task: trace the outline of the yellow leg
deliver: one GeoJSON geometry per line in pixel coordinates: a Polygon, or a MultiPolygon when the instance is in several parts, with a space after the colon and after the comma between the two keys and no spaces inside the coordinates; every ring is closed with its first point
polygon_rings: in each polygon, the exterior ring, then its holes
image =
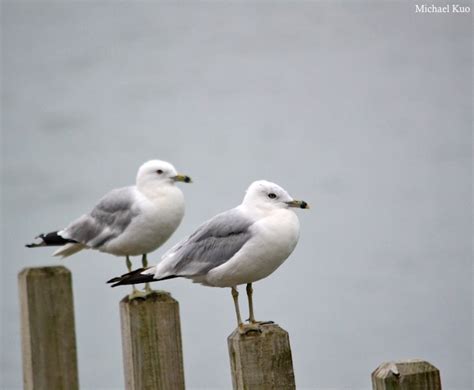
{"type": "Polygon", "coordinates": [[[234,302],[235,309],[237,318],[238,325],[240,328],[243,324],[241,318],[240,310],[239,307],[238,298],[239,294],[236,288],[234,287],[232,287],[232,295],[234,302]]]}
{"type": "MultiPolygon", "coordinates": [[[[143,254],[142,257],[142,267],[144,268],[148,268],[148,265],[147,254],[143,254]]],[[[153,292],[152,288],[151,288],[149,283],[146,283],[144,289],[146,294],[149,294],[153,292]]]]}
{"type": "Polygon", "coordinates": [[[247,297],[248,297],[249,315],[249,322],[252,323],[256,323],[254,313],[253,305],[253,301],[252,297],[253,295],[253,291],[252,284],[250,283],[248,283],[246,287],[247,297]]]}
{"type": "Polygon", "coordinates": [[[128,272],[131,272],[132,270],[132,263],[128,255],[126,257],[126,266],[128,270],[128,272]]]}
{"type": "Polygon", "coordinates": [[[243,333],[247,333],[252,331],[256,331],[261,332],[261,330],[260,326],[263,325],[273,324],[273,321],[257,321],[255,320],[253,304],[253,291],[252,284],[248,283],[246,287],[247,297],[248,295],[249,315],[249,320],[248,318],[249,324],[245,326],[245,330],[244,328],[243,333]]]}
{"type": "MultiPolygon", "coordinates": [[[[130,300],[137,298],[143,298],[144,294],[135,287],[135,285],[132,285],[132,293],[128,295],[130,300]]],[[[132,272],[132,263],[128,255],[126,257],[126,265],[129,272],[132,272]]]]}
{"type": "Polygon", "coordinates": [[[143,268],[147,268],[148,266],[147,254],[143,254],[142,257],[142,266],[143,268]]]}

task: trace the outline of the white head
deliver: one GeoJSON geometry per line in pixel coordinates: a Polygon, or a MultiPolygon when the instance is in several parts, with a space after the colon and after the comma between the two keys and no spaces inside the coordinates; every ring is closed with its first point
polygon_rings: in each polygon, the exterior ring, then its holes
{"type": "Polygon", "coordinates": [[[190,183],[192,179],[188,176],[178,174],[173,165],[167,162],[159,160],[150,160],[141,166],[138,171],[136,179],[136,184],[138,188],[153,187],[165,185],[174,185],[178,181],[190,183]]]}
{"type": "Polygon", "coordinates": [[[248,188],[242,204],[252,207],[269,210],[281,208],[296,207],[306,209],[310,208],[306,202],[293,199],[288,193],[288,192],[278,185],[274,183],[264,180],[260,180],[252,183],[248,188]]]}

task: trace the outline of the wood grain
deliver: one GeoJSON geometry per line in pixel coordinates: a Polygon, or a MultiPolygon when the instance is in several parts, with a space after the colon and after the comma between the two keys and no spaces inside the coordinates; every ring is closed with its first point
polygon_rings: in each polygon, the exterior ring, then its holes
{"type": "Polygon", "coordinates": [[[144,299],[129,300],[126,296],[120,303],[123,353],[126,389],[131,390],[179,390],[185,388],[179,310],[179,303],[166,292],[155,292],[144,299]]]}
{"type": "Polygon", "coordinates": [[[234,390],[272,390],[274,389],[285,390],[295,389],[295,380],[293,368],[292,357],[288,333],[276,324],[260,325],[261,332],[250,332],[243,335],[237,328],[228,338],[228,346],[231,364],[232,381],[234,390]]]}
{"type": "Polygon", "coordinates": [[[79,389],[78,378],[73,298],[71,273],[64,266],[52,267],[26,268],[18,274],[21,312],[21,328],[24,390],[75,390],[79,389]]]}

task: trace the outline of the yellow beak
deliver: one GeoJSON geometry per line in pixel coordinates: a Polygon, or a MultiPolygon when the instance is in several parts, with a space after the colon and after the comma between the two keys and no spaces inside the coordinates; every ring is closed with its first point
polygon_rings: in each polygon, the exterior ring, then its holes
{"type": "Polygon", "coordinates": [[[310,207],[307,202],[300,200],[292,200],[294,201],[286,202],[287,203],[289,207],[294,207],[304,209],[309,209],[310,207]]]}
{"type": "Polygon", "coordinates": [[[172,178],[176,181],[184,182],[187,183],[191,183],[192,181],[190,177],[185,175],[179,174],[175,176],[172,178]]]}

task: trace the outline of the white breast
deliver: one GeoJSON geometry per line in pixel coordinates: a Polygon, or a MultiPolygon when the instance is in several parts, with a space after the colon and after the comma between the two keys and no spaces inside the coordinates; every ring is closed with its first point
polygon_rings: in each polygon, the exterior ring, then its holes
{"type": "Polygon", "coordinates": [[[121,235],[107,243],[101,250],[121,256],[129,255],[134,256],[152,252],[162,245],[172,235],[179,225],[184,215],[184,197],[180,189],[174,186],[170,186],[164,190],[152,197],[146,196],[137,190],[138,207],[140,212],[121,235]]]}
{"type": "Polygon", "coordinates": [[[230,287],[257,281],[266,277],[272,273],[285,261],[295,248],[299,237],[299,221],[296,215],[293,211],[285,209],[280,209],[273,212],[268,216],[259,220],[251,227],[252,237],[232,259],[220,266],[210,271],[206,277],[204,282],[210,285],[220,287],[230,287]]]}

